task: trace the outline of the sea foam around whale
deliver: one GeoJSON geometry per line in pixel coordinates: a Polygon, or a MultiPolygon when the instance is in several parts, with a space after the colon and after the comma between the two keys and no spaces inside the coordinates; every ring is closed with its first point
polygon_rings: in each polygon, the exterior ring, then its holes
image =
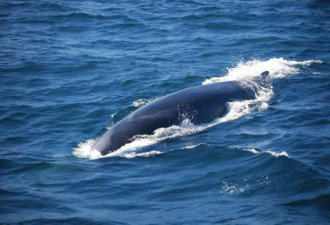
{"type": "MultiPolygon", "coordinates": [[[[147,152],[136,152],[141,148],[155,144],[165,140],[193,134],[200,132],[215,125],[237,119],[254,111],[261,111],[268,108],[268,103],[273,95],[273,88],[271,82],[274,79],[284,78],[291,75],[295,75],[299,74],[301,68],[310,66],[315,63],[323,63],[319,60],[312,60],[300,61],[286,60],[282,58],[272,58],[266,61],[254,60],[245,62],[241,61],[234,67],[227,68],[227,74],[224,76],[216,76],[205,80],[202,84],[204,85],[212,83],[227,81],[237,81],[244,85],[248,86],[253,89],[256,95],[256,99],[243,101],[232,102],[228,104],[228,113],[223,117],[215,120],[209,124],[195,125],[191,124],[189,120],[185,120],[180,126],[173,126],[166,128],[160,128],[156,130],[150,135],[139,135],[135,136],[132,142],[125,145],[119,149],[104,156],[101,155],[100,152],[92,148],[96,139],[92,139],[79,143],[72,153],[76,156],[82,158],[96,159],[106,157],[124,157],[128,158],[141,157],[148,157],[164,153],[158,150],[154,150],[147,152]],[[266,84],[261,85],[256,81],[261,80],[261,73],[265,71],[269,71],[269,77],[266,84]]],[[[132,105],[136,107],[140,107],[152,101],[144,99],[133,102],[132,105]]],[[[275,157],[282,156],[289,157],[285,151],[279,153],[269,150],[264,151],[275,157]]]]}

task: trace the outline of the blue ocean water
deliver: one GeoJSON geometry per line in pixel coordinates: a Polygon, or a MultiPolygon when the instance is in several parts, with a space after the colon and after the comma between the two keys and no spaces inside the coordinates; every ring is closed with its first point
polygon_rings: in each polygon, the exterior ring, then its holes
{"type": "Polygon", "coordinates": [[[168,1],[42,0],[17,1],[3,0],[0,4],[0,147],[0,224],[272,224],[330,224],[330,49],[330,2],[325,0],[281,1],[214,1],[198,0],[168,1]],[[113,154],[101,158],[91,147],[94,140],[119,120],[146,103],[187,87],[226,80],[247,80],[256,78],[265,70],[270,71],[271,85],[259,91],[257,100],[250,102],[238,102],[230,104],[228,114],[213,123],[199,126],[185,125],[158,130],[155,134],[138,139],[113,154]]]}

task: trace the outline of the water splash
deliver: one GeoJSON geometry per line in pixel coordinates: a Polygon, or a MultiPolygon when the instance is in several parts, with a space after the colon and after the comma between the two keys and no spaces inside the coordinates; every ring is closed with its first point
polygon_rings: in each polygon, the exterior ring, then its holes
{"type": "Polygon", "coordinates": [[[226,68],[228,72],[226,76],[220,77],[213,77],[204,81],[203,84],[209,84],[211,83],[227,81],[252,80],[260,76],[261,73],[265,71],[269,71],[269,76],[273,79],[281,78],[285,77],[289,75],[294,75],[299,74],[300,70],[298,66],[309,66],[313,64],[320,64],[324,62],[320,60],[292,61],[281,58],[272,58],[266,61],[254,60],[245,62],[241,61],[234,67],[230,68],[226,68]]]}
{"type": "Polygon", "coordinates": [[[224,194],[228,194],[232,195],[235,194],[239,194],[245,191],[245,187],[242,187],[237,184],[227,182],[223,181],[221,184],[220,191],[220,193],[224,194]]]}

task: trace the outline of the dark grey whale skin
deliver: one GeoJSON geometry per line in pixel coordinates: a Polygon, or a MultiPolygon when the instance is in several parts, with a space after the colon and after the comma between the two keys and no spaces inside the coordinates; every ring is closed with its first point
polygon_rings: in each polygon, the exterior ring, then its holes
{"type": "Polygon", "coordinates": [[[103,156],[118,149],[124,145],[130,142],[135,135],[152,134],[157,128],[168,127],[174,125],[179,125],[184,119],[188,119],[194,124],[207,123],[222,115],[226,112],[226,106],[228,102],[234,101],[254,99],[255,97],[254,92],[249,88],[241,86],[238,82],[230,81],[192,87],[167,95],[144,106],[125,117],[103,135],[102,137],[98,138],[92,148],[100,151],[103,156]]]}

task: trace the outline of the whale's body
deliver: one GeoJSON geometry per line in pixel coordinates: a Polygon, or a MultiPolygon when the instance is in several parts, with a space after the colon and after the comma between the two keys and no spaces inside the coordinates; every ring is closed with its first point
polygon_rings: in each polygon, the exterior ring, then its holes
{"type": "Polygon", "coordinates": [[[237,82],[232,81],[223,82],[197,86],[185,89],[163,97],[148,104],[135,111],[120,121],[103,135],[102,137],[98,138],[92,148],[99,150],[103,156],[115,150],[130,142],[135,135],[151,134],[157,129],[163,127],[168,127],[174,125],[179,125],[183,120],[188,119],[191,123],[196,124],[206,123],[210,122],[216,118],[225,114],[227,103],[233,101],[247,100],[255,98],[254,92],[249,87],[244,87],[237,82]]]}

